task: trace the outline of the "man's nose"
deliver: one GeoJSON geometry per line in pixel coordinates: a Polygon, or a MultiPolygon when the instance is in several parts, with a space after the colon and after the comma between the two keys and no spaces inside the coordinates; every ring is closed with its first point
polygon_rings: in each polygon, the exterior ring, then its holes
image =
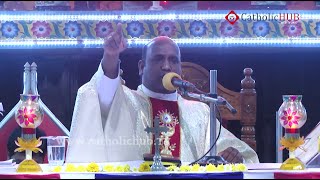
{"type": "Polygon", "coordinates": [[[171,71],[171,66],[168,60],[165,60],[162,66],[162,70],[169,71],[171,71]]]}

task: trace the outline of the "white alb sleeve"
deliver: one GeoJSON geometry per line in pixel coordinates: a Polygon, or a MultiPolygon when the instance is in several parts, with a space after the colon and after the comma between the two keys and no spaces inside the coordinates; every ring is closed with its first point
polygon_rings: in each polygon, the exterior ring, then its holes
{"type": "Polygon", "coordinates": [[[96,84],[99,98],[100,106],[102,115],[107,115],[118,86],[121,82],[120,77],[120,65],[117,67],[119,67],[118,72],[118,76],[114,79],[112,79],[106,76],[103,71],[101,64],[101,62],[98,69],[96,84]]]}

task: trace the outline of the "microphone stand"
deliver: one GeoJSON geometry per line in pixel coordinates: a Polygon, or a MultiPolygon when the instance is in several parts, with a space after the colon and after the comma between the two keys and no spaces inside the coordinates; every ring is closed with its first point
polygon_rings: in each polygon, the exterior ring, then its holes
{"type": "Polygon", "coordinates": [[[216,165],[223,164],[227,164],[227,163],[221,156],[217,156],[216,144],[215,146],[214,143],[216,140],[216,108],[215,104],[218,105],[227,105],[226,100],[219,100],[217,97],[217,70],[210,70],[210,94],[196,94],[188,92],[186,88],[181,88],[182,93],[183,95],[197,99],[203,102],[209,102],[210,104],[210,136],[211,134],[210,141],[210,147],[214,146],[213,147],[210,152],[210,155],[204,157],[200,160],[199,160],[198,164],[204,166],[211,163],[212,164],[216,165]]]}

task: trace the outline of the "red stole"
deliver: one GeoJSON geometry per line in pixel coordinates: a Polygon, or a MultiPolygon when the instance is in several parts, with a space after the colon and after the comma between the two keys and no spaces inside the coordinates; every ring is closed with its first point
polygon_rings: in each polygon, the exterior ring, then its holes
{"type": "MultiPolygon", "coordinates": [[[[168,157],[172,156],[180,159],[181,151],[180,146],[181,148],[181,140],[179,116],[179,111],[178,102],[176,101],[171,101],[163,100],[152,98],[150,96],[150,100],[152,109],[152,117],[153,117],[151,126],[154,127],[153,125],[155,117],[158,116],[160,120],[160,126],[167,126],[170,130],[166,133],[162,133],[160,137],[161,140],[160,147],[161,156],[165,156],[168,157]]],[[[155,153],[155,149],[154,144],[152,144],[151,153],[153,154],[155,153]]],[[[153,138],[153,143],[155,138],[153,134],[152,140],[153,138]]]]}

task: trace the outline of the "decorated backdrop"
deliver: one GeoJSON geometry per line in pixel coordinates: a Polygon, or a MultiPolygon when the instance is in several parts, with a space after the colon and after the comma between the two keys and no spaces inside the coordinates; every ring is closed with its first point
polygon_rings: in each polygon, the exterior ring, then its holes
{"type": "Polygon", "coordinates": [[[320,14],[315,11],[278,11],[274,10],[270,11],[233,11],[233,12],[218,10],[220,11],[170,11],[112,12],[95,12],[91,11],[81,12],[14,12],[0,12],[1,28],[0,45],[7,47],[23,48],[30,47],[40,47],[50,45],[56,46],[81,47],[97,47],[103,45],[103,39],[115,30],[117,23],[121,22],[124,35],[129,39],[129,46],[140,46],[156,36],[169,36],[183,46],[214,46],[236,45],[283,46],[304,46],[310,44],[319,46],[320,26],[320,14]],[[20,45],[19,42],[28,42],[20,45]],[[282,13],[282,19],[279,19],[282,13]]]}

